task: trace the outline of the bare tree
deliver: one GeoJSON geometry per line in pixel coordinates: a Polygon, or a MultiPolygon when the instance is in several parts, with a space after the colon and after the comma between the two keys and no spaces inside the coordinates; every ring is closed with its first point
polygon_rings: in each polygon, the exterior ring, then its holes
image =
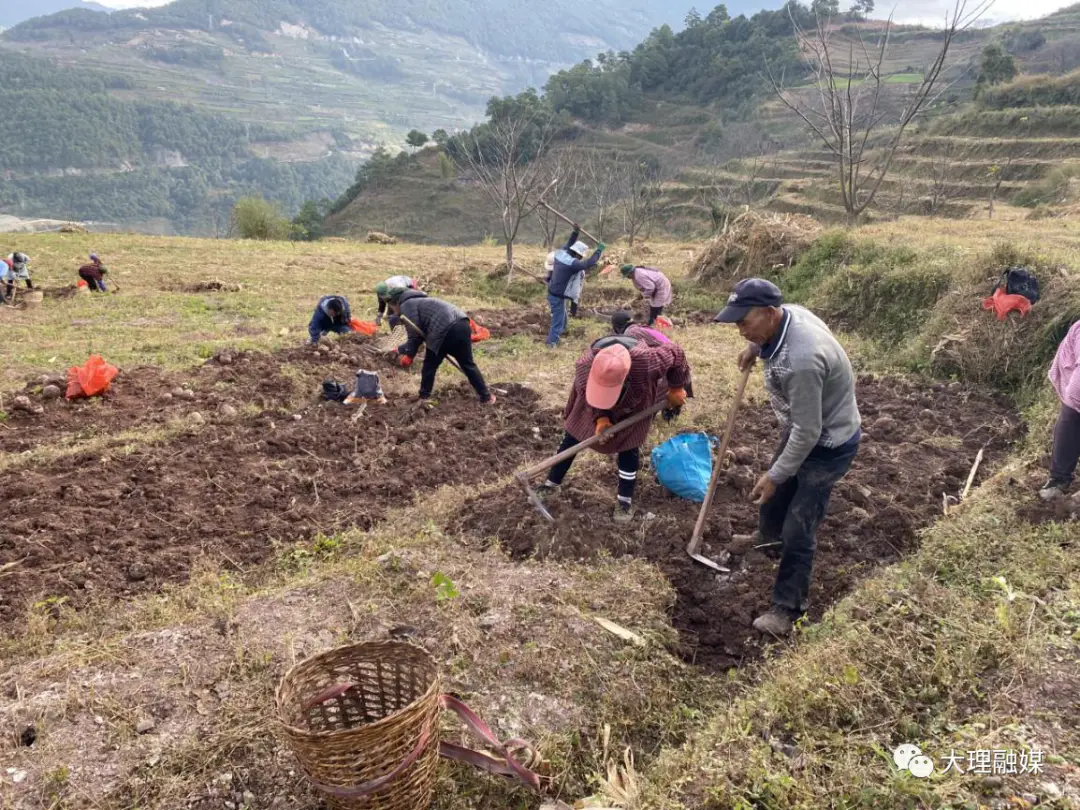
{"type": "Polygon", "coordinates": [[[784,105],[797,115],[831,156],[839,178],[843,204],[849,218],[853,220],[871,204],[882,185],[907,127],[928,104],[932,104],[948,87],[938,88],[950,49],[957,35],[966,30],[989,8],[993,0],[971,0],[976,4],[969,9],[967,0],[956,0],[952,12],[946,16],[940,49],[924,73],[922,81],[910,94],[897,113],[890,113],[885,65],[889,51],[892,15],[876,33],[877,41],[869,43],[861,37],[846,42],[846,70],[842,64],[844,45],[833,43],[834,29],[828,16],[816,15],[816,27],[810,31],[803,31],[792,13],[796,40],[808,68],[817,96],[813,104],[805,102],[784,86],[784,77],[768,73],[774,92],[784,105]],[[875,139],[883,141],[876,154],[872,154],[875,139]]]}
{"type": "Polygon", "coordinates": [[[763,179],[776,164],[766,145],[761,144],[756,152],[736,162],[729,160],[711,159],[707,160],[697,188],[698,201],[711,213],[714,230],[720,227],[717,214],[722,210],[737,207],[753,208],[758,206],[775,193],[779,184],[767,182],[763,179]]]}
{"type": "Polygon", "coordinates": [[[606,231],[610,228],[611,213],[620,194],[620,187],[625,168],[624,161],[617,151],[607,155],[594,151],[588,152],[583,164],[583,193],[586,203],[592,207],[594,212],[595,232],[598,238],[604,240],[606,231]]]}
{"type": "Polygon", "coordinates": [[[621,173],[622,179],[622,206],[624,231],[628,239],[628,247],[632,251],[636,240],[640,237],[647,237],[659,212],[662,192],[663,174],[660,166],[656,161],[642,160],[634,160],[627,163],[621,173]]]}
{"type": "Polygon", "coordinates": [[[518,97],[492,101],[489,105],[489,121],[476,127],[465,137],[463,147],[457,151],[457,157],[477,180],[498,207],[505,245],[508,282],[512,280],[514,267],[514,244],[523,220],[534,212],[545,194],[553,185],[549,163],[545,159],[556,130],[552,112],[533,94],[527,92],[518,97]]]}
{"type": "Polygon", "coordinates": [[[964,153],[958,153],[952,142],[948,142],[939,154],[931,156],[926,168],[926,176],[929,181],[929,190],[925,201],[926,213],[932,216],[937,215],[946,204],[958,192],[958,167],[965,157],[964,153]]]}
{"type": "MultiPolygon", "coordinates": [[[[543,197],[544,202],[558,210],[567,210],[575,200],[582,180],[583,168],[580,154],[572,147],[550,150],[545,158],[545,175],[543,186],[546,190],[543,197]]],[[[534,210],[542,231],[545,248],[549,249],[554,245],[558,231],[564,223],[547,207],[540,205],[534,210]]]]}

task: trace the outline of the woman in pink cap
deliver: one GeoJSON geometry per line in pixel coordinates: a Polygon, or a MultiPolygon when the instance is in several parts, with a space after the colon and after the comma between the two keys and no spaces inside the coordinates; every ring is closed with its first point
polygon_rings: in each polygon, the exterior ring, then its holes
{"type": "MultiPolygon", "coordinates": [[[[676,409],[685,404],[687,396],[684,386],[690,381],[690,369],[683,350],[675,343],[653,347],[633,337],[616,335],[599,339],[585,350],[577,362],[574,382],[564,412],[565,437],[558,451],[564,451],[626,419],[651,407],[666,393],[669,408],[676,409]]],[[[618,523],[628,523],[634,515],[633,496],[640,463],[640,447],[649,435],[650,421],[644,421],[595,446],[600,453],[617,455],[618,477],[618,495],[613,518],[618,523]]],[[[572,457],[552,468],[546,482],[536,491],[542,500],[550,498],[559,488],[573,461],[572,457]]]]}
{"type": "Polygon", "coordinates": [[[1061,403],[1061,408],[1054,432],[1049,479],[1040,490],[1040,496],[1045,500],[1052,500],[1063,496],[1071,485],[1080,457],[1080,321],[1074,323],[1058,348],[1049,376],[1061,403]]]}

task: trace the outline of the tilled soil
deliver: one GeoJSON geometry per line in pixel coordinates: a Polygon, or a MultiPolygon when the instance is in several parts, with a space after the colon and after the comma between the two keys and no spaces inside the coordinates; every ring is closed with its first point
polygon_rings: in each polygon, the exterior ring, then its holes
{"type": "MultiPolygon", "coordinates": [[[[332,403],[312,404],[300,412],[273,410],[209,421],[168,442],[145,445],[127,454],[85,452],[8,474],[4,484],[5,519],[0,525],[0,571],[6,572],[0,594],[0,624],[16,622],[30,603],[56,596],[78,607],[93,593],[109,596],[154,591],[167,582],[185,581],[196,558],[207,554],[242,572],[271,556],[277,546],[352,527],[369,528],[393,507],[444,485],[491,481],[542,455],[559,439],[555,415],[537,411],[538,395],[518,385],[500,385],[499,404],[483,411],[470,387],[456,384],[439,390],[439,403],[429,409],[412,397],[397,397],[386,405],[369,405],[355,422],[356,409],[332,403]],[[540,423],[539,433],[520,426],[540,423]]],[[[250,397],[273,401],[279,379],[268,372],[283,358],[252,354],[249,363],[238,360],[206,371],[210,378],[250,384],[250,397]],[[267,374],[260,386],[253,382],[264,370],[267,374]]],[[[131,415],[138,403],[124,395],[113,401],[131,415]]],[[[152,401],[141,408],[157,413],[152,401]]],[[[319,362],[308,352],[307,363],[319,362]]]]}
{"type": "Polygon", "coordinates": [[[546,334],[550,325],[550,317],[548,311],[540,309],[519,308],[510,310],[480,310],[470,313],[471,317],[479,324],[489,329],[493,338],[503,338],[521,334],[541,336],[546,334]]]}
{"type": "MultiPolygon", "coordinates": [[[[557,522],[549,524],[531,507],[516,486],[465,504],[451,521],[449,529],[489,542],[497,542],[515,557],[588,558],[600,553],[642,555],[658,564],[678,591],[673,621],[680,631],[683,656],[711,669],[734,667],[760,651],[761,643],[751,627],[752,619],[768,608],[777,564],[762,551],[732,539],[756,529],[757,513],[749,498],[756,476],[768,468],[778,437],[775,420],[767,406],[748,407],[740,413],[733,441],[735,461],[721,478],[705,532],[703,553],[732,570],[720,575],[690,559],[685,552],[700,506],[671,497],[648,475],[641,476],[635,502],[639,515],[629,527],[617,527],[611,519],[616,483],[614,466],[596,481],[573,469],[551,508],[557,522]]],[[[959,495],[979,448],[987,450],[975,483],[986,477],[1021,431],[1019,419],[1004,399],[954,386],[919,387],[903,381],[866,377],[859,380],[858,395],[864,422],[864,442],[850,472],[835,490],[827,517],[819,531],[811,598],[813,620],[851,589],[859,579],[878,565],[893,562],[915,549],[918,531],[942,515],[942,494],[959,495]]]]}
{"type": "MultiPolygon", "coordinates": [[[[276,408],[300,401],[318,399],[323,379],[334,379],[351,387],[358,369],[378,370],[386,381],[398,374],[403,380],[410,375],[368,351],[369,339],[358,334],[324,340],[322,352],[307,346],[291,348],[272,353],[224,350],[196,370],[183,375],[153,366],[125,367],[107,392],[99,397],[68,402],[62,397],[48,401],[42,394],[43,374],[33,377],[22,391],[3,395],[6,403],[18,392],[45,409],[43,415],[9,410],[7,420],[0,424],[0,453],[20,453],[45,444],[59,444],[106,433],[161,425],[196,410],[209,415],[225,404],[240,407],[250,403],[262,408],[276,408]]],[[[440,373],[440,384],[445,384],[446,374],[456,374],[450,367],[440,373]]]]}

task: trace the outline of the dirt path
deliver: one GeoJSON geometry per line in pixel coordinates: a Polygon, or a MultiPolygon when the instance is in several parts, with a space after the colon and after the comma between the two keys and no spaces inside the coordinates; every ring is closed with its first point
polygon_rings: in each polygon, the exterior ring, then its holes
{"type": "MultiPolygon", "coordinates": [[[[197,557],[206,554],[242,571],[267,559],[279,546],[352,527],[369,528],[391,508],[444,485],[495,480],[545,452],[558,438],[555,415],[536,412],[537,394],[514,384],[503,386],[498,404],[478,418],[479,406],[471,389],[455,386],[429,411],[413,397],[397,399],[385,406],[370,405],[354,423],[355,410],[331,403],[314,404],[299,413],[267,410],[255,416],[208,422],[174,439],[120,455],[85,452],[9,475],[4,485],[5,519],[0,525],[0,570],[9,563],[0,593],[0,624],[14,623],[30,603],[55,596],[79,607],[93,594],[120,595],[154,591],[167,582],[185,581],[197,557]],[[521,429],[525,424],[541,424],[539,432],[521,429]]],[[[247,381],[273,358],[262,355],[209,372],[247,381]]],[[[251,393],[256,398],[277,383],[269,377],[251,393]]],[[[147,420],[161,415],[151,406],[147,420]]]]}
{"type": "MultiPolygon", "coordinates": [[[[722,559],[733,573],[722,576],[690,561],[685,552],[699,506],[670,497],[648,474],[639,477],[638,518],[630,528],[615,527],[609,515],[614,501],[615,471],[595,481],[573,469],[560,498],[553,506],[556,524],[543,521],[514,487],[463,506],[448,528],[486,542],[497,542],[513,556],[587,558],[600,553],[641,555],[653,561],[666,573],[678,592],[673,619],[682,636],[682,655],[711,669],[733,667],[760,651],[760,642],[749,626],[753,618],[768,607],[776,564],[761,551],[735,544],[731,536],[756,529],[756,510],[748,501],[756,475],[767,468],[778,437],[774,419],[766,406],[744,410],[734,436],[736,463],[722,478],[705,536],[707,556],[722,559]]],[[[850,473],[838,486],[819,536],[811,598],[814,619],[876,566],[898,560],[915,547],[918,531],[942,515],[942,493],[959,494],[979,448],[987,448],[979,479],[987,476],[1021,430],[1017,415],[1001,399],[952,386],[917,387],[902,381],[863,377],[858,390],[866,438],[850,473]]]]}

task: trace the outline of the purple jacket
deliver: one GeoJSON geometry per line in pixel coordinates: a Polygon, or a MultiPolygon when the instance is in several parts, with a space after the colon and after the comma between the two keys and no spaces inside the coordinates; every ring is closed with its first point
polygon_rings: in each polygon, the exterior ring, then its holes
{"type": "Polygon", "coordinates": [[[663,307],[672,303],[672,290],[670,282],[666,276],[657,269],[646,267],[636,267],[631,278],[634,285],[648,301],[651,307],[663,307]]]}
{"type": "Polygon", "coordinates": [[[1080,411],[1080,321],[1073,324],[1066,336],[1059,346],[1049,373],[1049,377],[1061,401],[1074,410],[1080,411]]]}

